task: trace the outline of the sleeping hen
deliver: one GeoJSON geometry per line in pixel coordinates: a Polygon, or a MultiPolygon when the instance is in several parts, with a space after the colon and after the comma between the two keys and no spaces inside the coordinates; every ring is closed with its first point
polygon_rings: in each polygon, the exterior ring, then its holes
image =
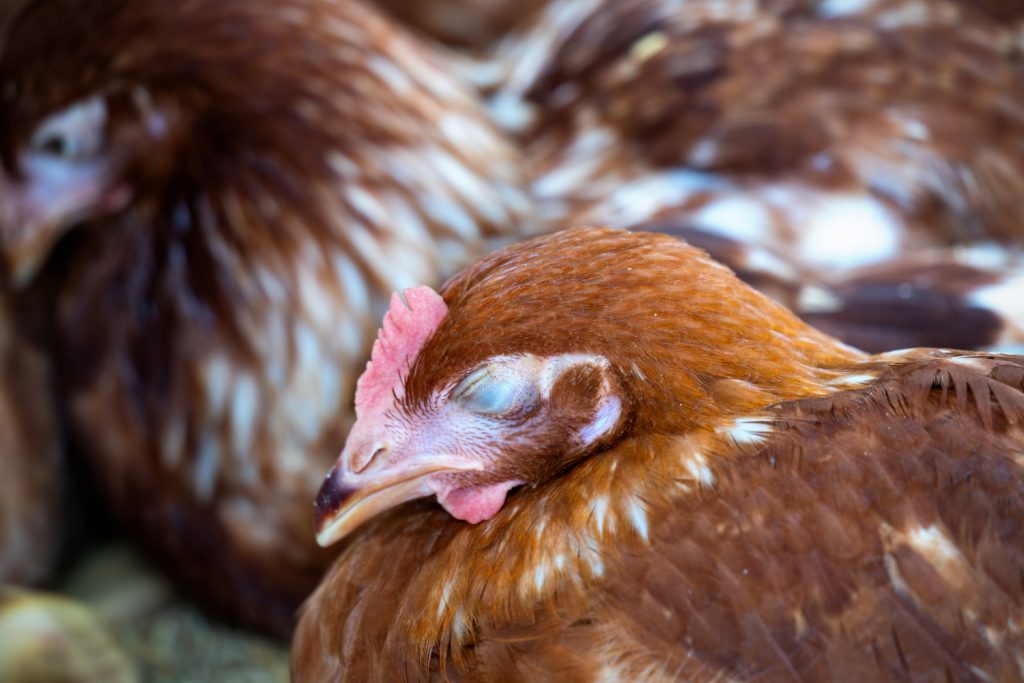
{"type": "Polygon", "coordinates": [[[573,230],[506,248],[466,270],[436,294],[424,286],[395,296],[356,396],[357,421],[317,500],[319,539],[325,544],[349,536],[335,565],[306,605],[293,645],[292,668],[295,681],[437,680],[572,681],[762,680],[1019,680],[1024,610],[1024,358],[926,350],[869,358],[808,326],[695,249],[669,236],[608,230],[573,230]]]}
{"type": "Polygon", "coordinates": [[[1011,293],[1024,286],[1024,202],[1024,11],[1020,3],[955,0],[691,0],[569,0],[553,3],[527,30],[504,43],[498,61],[507,71],[493,107],[506,125],[522,129],[532,167],[533,189],[546,220],[563,227],[600,221],[617,227],[684,228],[707,233],[713,255],[754,279],[780,281],[793,293],[782,300],[860,346],[881,350],[898,338],[945,347],[963,341],[978,347],[1024,343],[1024,312],[1011,293]],[[932,281],[957,281],[962,286],[928,289],[903,272],[927,264],[932,281]],[[974,325],[979,309],[993,324],[974,325]],[[866,298],[886,312],[861,305],[866,298]]]}
{"type": "Polygon", "coordinates": [[[55,313],[53,344],[72,430],[119,517],[188,587],[247,621],[285,631],[297,605],[319,578],[326,557],[308,538],[313,519],[307,503],[344,438],[355,378],[368,353],[374,326],[392,289],[438,278],[481,255],[491,240],[511,238],[524,204],[516,155],[487,121],[472,92],[447,74],[446,60],[359,2],[240,0],[39,0],[15,22],[0,65],[3,97],[0,107],[0,250],[32,308],[55,313]]]}

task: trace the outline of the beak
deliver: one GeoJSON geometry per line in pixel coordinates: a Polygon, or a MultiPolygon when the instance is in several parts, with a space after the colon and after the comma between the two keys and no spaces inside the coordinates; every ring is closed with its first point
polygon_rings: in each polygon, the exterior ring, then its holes
{"type": "Polygon", "coordinates": [[[0,251],[13,285],[20,288],[31,282],[47,259],[57,241],[77,222],[92,215],[107,213],[123,209],[131,201],[132,193],[127,186],[119,185],[109,188],[104,187],[105,179],[100,168],[61,174],[45,166],[41,172],[35,163],[36,176],[21,181],[10,178],[0,169],[0,251]]]}
{"type": "Polygon", "coordinates": [[[427,479],[433,475],[445,472],[450,473],[476,470],[480,467],[474,463],[460,464],[449,462],[428,462],[390,474],[385,472],[371,480],[361,483],[356,479],[364,479],[353,475],[345,463],[344,453],[342,459],[328,474],[318,494],[314,505],[316,536],[319,546],[326,547],[339,541],[365,522],[383,512],[405,502],[435,494],[427,479]]]}
{"type": "Polygon", "coordinates": [[[0,253],[13,284],[19,288],[31,280],[36,273],[62,231],[53,226],[38,221],[26,210],[25,189],[16,182],[8,178],[4,172],[0,170],[0,253]]]}
{"type": "Polygon", "coordinates": [[[3,240],[2,251],[3,258],[12,283],[15,288],[20,289],[32,281],[49,254],[54,244],[62,232],[51,229],[36,229],[30,228],[27,234],[23,234],[12,237],[5,235],[3,240]]]}
{"type": "Polygon", "coordinates": [[[425,478],[439,470],[434,469],[412,474],[405,478],[395,478],[361,488],[347,485],[341,467],[335,467],[328,475],[318,494],[315,504],[316,537],[319,545],[326,547],[340,540],[366,521],[384,511],[405,502],[430,495],[431,491],[426,486],[425,478]]]}

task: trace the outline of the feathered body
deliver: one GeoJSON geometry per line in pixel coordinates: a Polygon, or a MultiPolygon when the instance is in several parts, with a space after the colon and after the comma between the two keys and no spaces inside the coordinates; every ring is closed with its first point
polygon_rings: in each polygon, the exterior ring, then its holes
{"type": "Polygon", "coordinates": [[[216,0],[46,1],[35,3],[16,23],[3,57],[3,248],[18,283],[55,311],[53,342],[73,431],[119,516],[189,587],[248,621],[285,631],[298,601],[314,586],[327,558],[312,545],[310,500],[346,433],[353,383],[369,349],[373,328],[391,290],[440,277],[482,254],[490,242],[513,238],[524,206],[516,154],[490,126],[472,93],[447,73],[445,60],[359,2],[216,0]]]}
{"type": "MultiPolygon", "coordinates": [[[[899,306],[906,317],[932,305],[926,297],[896,297],[902,259],[926,257],[942,280],[967,267],[996,282],[994,292],[982,286],[949,293],[958,313],[978,307],[1009,323],[972,334],[971,347],[1024,342],[1024,313],[998,288],[1024,273],[1019,250],[1024,232],[1024,208],[1017,199],[1024,189],[1024,79],[1021,10],[1010,3],[904,0],[862,2],[749,0],[678,2],[667,0],[573,0],[552,4],[528,29],[508,39],[496,55],[506,74],[493,103],[501,121],[522,131],[532,168],[532,188],[544,217],[557,227],[597,223],[651,229],[669,225],[701,230],[734,246],[713,253],[740,271],[750,262],[759,276],[812,288],[808,296],[785,300],[801,314],[829,314],[844,329],[866,288],[849,284],[864,277],[859,268],[893,264],[883,283],[894,292],[885,302],[899,306]],[[829,291],[827,303],[812,292],[829,291]]],[[[950,345],[970,330],[936,311],[928,345],[950,345]]],[[[885,340],[867,338],[868,347],[886,349],[885,340]]]]}
{"type": "MultiPolygon", "coordinates": [[[[392,508],[352,532],[333,568],[305,607],[293,646],[292,672],[296,682],[365,680],[640,681],[698,680],[1019,680],[1021,647],[1024,487],[1024,358],[925,350],[868,358],[807,326],[694,249],[668,236],[578,229],[501,250],[450,281],[441,292],[447,311],[424,342],[404,348],[396,340],[415,328],[393,306],[370,368],[407,363],[386,412],[376,412],[362,379],[363,405],[347,446],[320,496],[322,539],[332,541],[354,515],[365,516],[418,457],[430,466],[419,495],[435,490],[443,508],[423,500],[392,508]],[[457,519],[465,508],[452,492],[475,497],[502,481],[522,482],[487,520],[473,526],[457,519]],[[441,411],[462,426],[486,421],[491,438],[436,422],[441,411]],[[369,461],[354,438],[379,438],[369,461]]],[[[421,320],[424,296],[418,294],[408,317],[421,320]]]]}

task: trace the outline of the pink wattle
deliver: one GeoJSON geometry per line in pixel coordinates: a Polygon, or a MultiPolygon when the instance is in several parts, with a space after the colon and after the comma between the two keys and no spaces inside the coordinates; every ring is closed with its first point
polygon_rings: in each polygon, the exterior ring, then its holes
{"type": "Polygon", "coordinates": [[[453,489],[438,493],[437,498],[439,503],[455,518],[474,524],[491,519],[499,512],[505,501],[508,491],[512,488],[523,483],[518,481],[510,481],[491,485],[468,487],[453,489]]]}

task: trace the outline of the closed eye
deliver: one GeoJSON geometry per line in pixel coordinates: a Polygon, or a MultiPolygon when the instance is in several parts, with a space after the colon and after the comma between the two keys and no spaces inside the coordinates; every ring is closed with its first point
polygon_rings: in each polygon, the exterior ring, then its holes
{"type": "Polygon", "coordinates": [[[452,391],[451,398],[466,410],[483,415],[498,416],[520,411],[532,406],[536,396],[536,392],[532,384],[524,378],[515,376],[507,377],[495,377],[489,368],[485,367],[470,374],[452,391]]]}

